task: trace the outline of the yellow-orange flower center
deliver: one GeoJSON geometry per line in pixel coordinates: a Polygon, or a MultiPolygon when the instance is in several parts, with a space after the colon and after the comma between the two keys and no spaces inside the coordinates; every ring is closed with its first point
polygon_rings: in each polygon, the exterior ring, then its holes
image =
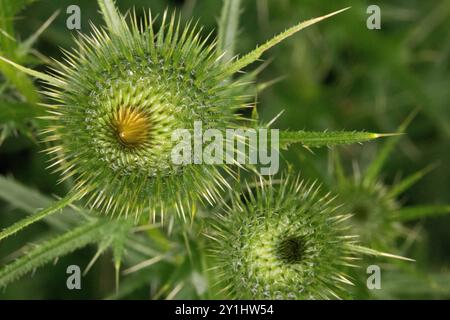
{"type": "Polygon", "coordinates": [[[119,142],[123,145],[127,147],[134,147],[139,146],[147,142],[149,138],[149,122],[147,116],[143,112],[133,109],[129,107],[121,107],[118,111],[113,121],[113,125],[115,129],[119,142]]]}

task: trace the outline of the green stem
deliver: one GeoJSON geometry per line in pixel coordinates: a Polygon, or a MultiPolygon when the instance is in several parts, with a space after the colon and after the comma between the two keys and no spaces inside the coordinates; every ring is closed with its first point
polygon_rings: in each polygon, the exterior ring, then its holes
{"type": "Polygon", "coordinates": [[[89,244],[99,242],[102,238],[110,225],[108,220],[99,220],[86,223],[74,229],[40,244],[13,262],[5,266],[0,269],[0,289],[20,278],[26,274],[64,255],[68,254],[89,244]]]}
{"type": "Polygon", "coordinates": [[[44,218],[62,209],[73,202],[80,198],[79,194],[70,194],[65,197],[55,202],[50,206],[42,210],[35,214],[23,219],[9,227],[0,232],[0,241],[18,232],[28,226],[43,219],[44,218]]]}
{"type": "Polygon", "coordinates": [[[400,209],[392,214],[391,220],[396,221],[401,221],[403,222],[412,221],[424,218],[445,215],[450,213],[450,205],[424,205],[418,206],[407,207],[400,209]]]}

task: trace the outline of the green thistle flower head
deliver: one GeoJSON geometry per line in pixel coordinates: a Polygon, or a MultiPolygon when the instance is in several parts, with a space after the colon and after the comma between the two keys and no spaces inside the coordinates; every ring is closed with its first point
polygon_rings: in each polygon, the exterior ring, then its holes
{"type": "Polygon", "coordinates": [[[345,284],[352,284],[344,272],[355,257],[353,246],[355,237],[345,235],[346,226],[343,222],[350,216],[339,213],[339,207],[333,204],[333,198],[329,195],[321,196],[319,188],[314,184],[307,184],[297,179],[283,178],[279,186],[265,185],[264,181],[258,182],[254,188],[248,188],[245,194],[236,193],[232,198],[231,204],[227,206],[226,214],[222,215],[210,236],[214,240],[214,246],[211,251],[219,270],[215,270],[219,276],[218,281],[230,297],[249,299],[324,299],[341,297],[346,293],[345,284]]]}
{"type": "Polygon", "coordinates": [[[397,222],[392,220],[392,216],[400,207],[395,198],[389,195],[389,190],[380,182],[366,184],[359,179],[354,179],[347,184],[341,186],[338,190],[340,195],[340,199],[344,204],[343,206],[346,211],[352,213],[352,225],[354,232],[358,234],[362,243],[372,245],[376,247],[386,249],[390,248],[397,235],[400,233],[401,225],[397,222]]]}
{"type": "Polygon", "coordinates": [[[93,36],[83,36],[78,42],[78,50],[66,54],[66,64],[60,63],[56,75],[59,84],[47,92],[56,101],[56,105],[50,106],[51,114],[48,118],[51,122],[47,140],[55,143],[47,151],[54,156],[53,163],[64,179],[75,176],[75,190],[86,196],[91,206],[109,214],[140,214],[146,207],[151,211],[174,204],[182,215],[183,207],[192,207],[193,201],[203,197],[212,203],[218,186],[225,183],[217,167],[205,165],[174,165],[171,158],[171,151],[177,142],[172,140],[172,133],[177,129],[193,130],[194,121],[201,121],[205,129],[213,126],[219,130],[235,126],[235,110],[242,107],[242,102],[224,82],[223,65],[217,58],[214,46],[200,39],[197,28],[189,25],[183,29],[174,15],[169,19],[165,13],[160,30],[155,34],[151,16],[140,23],[133,17],[129,27],[121,17],[121,23],[115,32],[94,28],[93,36]]]}

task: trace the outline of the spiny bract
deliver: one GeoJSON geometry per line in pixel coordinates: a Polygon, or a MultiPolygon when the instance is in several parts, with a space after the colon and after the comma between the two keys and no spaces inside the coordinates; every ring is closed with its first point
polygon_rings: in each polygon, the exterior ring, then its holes
{"type": "Polygon", "coordinates": [[[388,191],[385,186],[378,182],[368,185],[360,180],[355,179],[340,187],[338,191],[344,204],[344,208],[352,214],[352,227],[356,233],[360,235],[362,242],[383,250],[392,250],[392,245],[396,235],[401,233],[401,228],[399,223],[392,220],[393,213],[400,207],[395,198],[390,197],[388,191]]]}
{"type": "Polygon", "coordinates": [[[212,256],[217,266],[214,270],[218,277],[218,282],[230,297],[242,299],[318,299],[339,298],[346,294],[345,285],[351,283],[344,271],[356,256],[353,247],[355,239],[346,232],[347,226],[343,223],[350,215],[339,213],[339,207],[333,204],[334,199],[328,194],[324,196],[320,195],[320,188],[313,183],[308,185],[299,179],[283,178],[276,187],[269,182],[261,181],[241,193],[237,193],[232,196],[230,203],[225,205],[225,214],[219,214],[219,220],[208,235],[213,241],[212,256]]]}
{"type": "Polygon", "coordinates": [[[151,14],[141,22],[133,14],[130,27],[121,16],[121,24],[114,32],[93,27],[93,36],[81,35],[77,50],[71,53],[66,52],[66,64],[58,63],[59,68],[54,70],[58,85],[46,92],[57,104],[49,106],[51,125],[46,132],[48,136],[47,140],[55,144],[46,151],[54,155],[53,164],[62,175],[62,180],[75,176],[75,191],[84,196],[92,207],[109,214],[139,215],[146,209],[153,217],[156,211],[173,205],[180,214],[184,216],[184,208],[192,209],[194,201],[204,199],[212,203],[220,186],[227,184],[216,166],[200,165],[173,165],[170,154],[176,142],[171,140],[175,129],[192,129],[195,121],[201,121],[204,129],[212,127],[220,130],[235,127],[236,109],[243,107],[243,100],[232,90],[233,84],[224,85],[228,76],[223,73],[224,65],[218,57],[214,45],[200,38],[199,30],[190,23],[183,28],[173,14],[168,22],[167,13],[158,32],[154,32],[151,14]]]}

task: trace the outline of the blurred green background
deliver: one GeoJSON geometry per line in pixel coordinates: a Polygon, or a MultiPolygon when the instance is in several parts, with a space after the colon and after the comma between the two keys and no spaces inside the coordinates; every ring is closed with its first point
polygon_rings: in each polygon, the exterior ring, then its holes
{"type": "MultiPolygon", "coordinates": [[[[382,180],[389,184],[430,164],[436,163],[437,167],[401,196],[401,203],[406,205],[423,204],[444,204],[450,201],[450,65],[450,4],[448,0],[435,1],[401,0],[379,1],[255,0],[244,0],[236,51],[242,54],[299,21],[318,16],[351,5],[351,10],[310,28],[287,40],[263,57],[271,62],[258,78],[258,83],[274,80],[279,80],[258,95],[257,100],[261,117],[267,122],[284,109],[283,114],[276,123],[275,127],[299,130],[365,130],[373,132],[394,132],[402,121],[414,110],[419,109],[418,113],[383,169],[382,180]],[[367,8],[372,3],[381,7],[381,30],[369,30],[366,26],[367,8]]],[[[379,298],[450,298],[450,215],[417,221],[411,226],[422,231],[420,239],[409,254],[417,259],[418,268],[444,286],[441,290],[435,290],[420,281],[390,274],[383,280],[386,286],[379,294],[379,298]]],[[[103,255],[83,281],[83,290],[68,291],[65,285],[65,267],[69,264],[86,265],[96,250],[87,248],[62,259],[57,264],[42,268],[32,277],[27,276],[0,293],[0,299],[83,298],[103,298],[113,287],[114,272],[108,255],[103,255]]],[[[32,3],[16,16],[16,37],[23,40],[35,32],[55,11],[60,10],[58,17],[39,38],[34,47],[36,57],[61,58],[60,47],[70,49],[76,32],[66,29],[66,7],[76,3],[82,10],[82,32],[90,32],[89,21],[102,25],[96,2],[89,0],[39,0],[32,3]]],[[[57,178],[45,169],[46,156],[39,152],[41,148],[35,139],[20,134],[6,138],[0,148],[0,174],[14,177],[27,185],[47,194],[63,195],[66,191],[64,185],[56,185],[57,178]]],[[[204,35],[216,28],[222,5],[220,0],[122,0],[117,4],[123,12],[130,8],[151,8],[153,13],[162,13],[166,7],[175,8],[187,20],[191,18],[198,19],[205,28],[204,35]]],[[[328,149],[313,152],[293,150],[285,153],[285,158],[300,170],[305,177],[317,178],[316,172],[327,172],[329,165],[328,149]]],[[[339,148],[345,168],[351,172],[355,160],[363,169],[374,157],[382,143],[375,142],[359,146],[339,148]]],[[[8,255],[49,228],[40,224],[0,245],[0,259],[11,259],[8,255]]],[[[9,225],[25,214],[8,203],[0,202],[0,226],[9,225]]],[[[131,297],[146,298],[149,289],[143,288],[134,293],[131,297]]],[[[45,70],[44,66],[36,64],[36,69],[45,70]]]]}

